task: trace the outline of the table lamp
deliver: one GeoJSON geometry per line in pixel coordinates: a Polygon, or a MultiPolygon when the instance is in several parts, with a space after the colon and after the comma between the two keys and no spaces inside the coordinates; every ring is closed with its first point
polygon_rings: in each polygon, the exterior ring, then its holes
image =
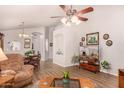
{"type": "MultiPolygon", "coordinates": [[[[8,59],[7,57],[4,53],[0,47],[0,62],[8,59]]],[[[0,72],[1,70],[1,64],[0,66],[0,72]]]]}

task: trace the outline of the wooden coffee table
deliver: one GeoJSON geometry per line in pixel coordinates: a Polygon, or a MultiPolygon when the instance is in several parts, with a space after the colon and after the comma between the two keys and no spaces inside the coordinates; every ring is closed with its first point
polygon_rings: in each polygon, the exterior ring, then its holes
{"type": "MultiPolygon", "coordinates": [[[[39,84],[39,88],[61,88],[63,87],[52,87],[54,86],[51,87],[51,85],[56,78],[54,77],[48,77],[44,79],[41,79],[39,84]]],[[[92,80],[84,78],[73,78],[71,79],[75,79],[79,80],[80,84],[80,88],[95,88],[95,85],[92,80]]]]}
{"type": "Polygon", "coordinates": [[[0,87],[11,86],[12,82],[13,82],[14,76],[12,75],[4,75],[0,76],[0,87]]]}

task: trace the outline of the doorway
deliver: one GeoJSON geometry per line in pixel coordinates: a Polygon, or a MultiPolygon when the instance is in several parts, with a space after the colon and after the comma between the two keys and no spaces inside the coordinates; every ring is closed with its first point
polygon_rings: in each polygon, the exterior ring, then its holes
{"type": "Polygon", "coordinates": [[[32,49],[33,49],[35,54],[36,54],[40,53],[41,55],[41,60],[45,60],[44,55],[44,35],[42,33],[38,32],[33,32],[32,35],[32,49]]]}

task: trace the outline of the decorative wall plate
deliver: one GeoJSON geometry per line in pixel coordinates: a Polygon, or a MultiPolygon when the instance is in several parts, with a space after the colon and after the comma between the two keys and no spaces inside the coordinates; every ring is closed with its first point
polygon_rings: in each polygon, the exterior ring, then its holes
{"type": "Polygon", "coordinates": [[[103,37],[104,40],[107,40],[109,38],[109,34],[104,34],[103,37]]]}
{"type": "Polygon", "coordinates": [[[81,37],[83,38],[80,40],[85,41],[85,37],[81,37]]]}
{"type": "Polygon", "coordinates": [[[114,43],[110,40],[107,40],[106,43],[107,46],[110,46],[114,43]]]}
{"type": "Polygon", "coordinates": [[[83,46],[83,42],[80,42],[80,46],[83,46]]]}

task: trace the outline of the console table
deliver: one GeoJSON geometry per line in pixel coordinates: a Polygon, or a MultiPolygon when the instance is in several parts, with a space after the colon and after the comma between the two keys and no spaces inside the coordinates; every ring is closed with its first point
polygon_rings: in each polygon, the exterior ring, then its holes
{"type": "Polygon", "coordinates": [[[100,71],[100,69],[99,60],[97,58],[90,56],[82,56],[81,55],[80,60],[79,68],[81,68],[81,67],[90,71],[95,72],[95,73],[100,71]]]}

